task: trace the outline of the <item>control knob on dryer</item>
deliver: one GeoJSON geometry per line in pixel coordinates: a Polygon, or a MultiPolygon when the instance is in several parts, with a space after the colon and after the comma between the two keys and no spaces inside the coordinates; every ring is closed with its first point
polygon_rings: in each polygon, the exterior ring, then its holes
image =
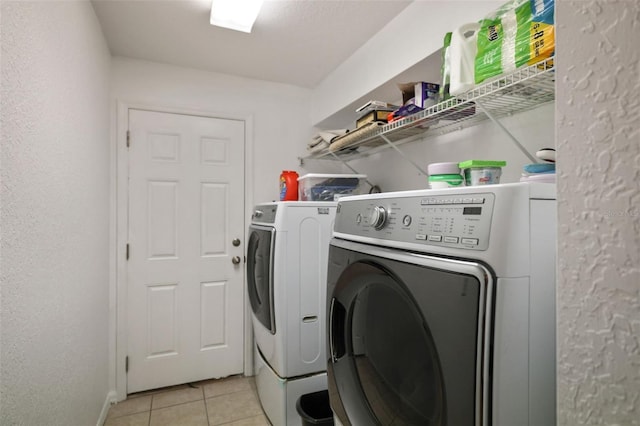
{"type": "Polygon", "coordinates": [[[375,206],[372,211],[370,218],[370,222],[373,227],[377,230],[381,230],[385,226],[387,218],[387,212],[385,208],[381,206],[375,206]]]}

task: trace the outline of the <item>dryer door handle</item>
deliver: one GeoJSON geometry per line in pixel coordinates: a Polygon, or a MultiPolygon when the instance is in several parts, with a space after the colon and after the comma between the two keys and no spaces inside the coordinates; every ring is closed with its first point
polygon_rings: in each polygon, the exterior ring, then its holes
{"type": "Polygon", "coordinates": [[[329,314],[329,341],[331,360],[335,363],[346,354],[345,335],[344,331],[346,311],[340,302],[336,298],[332,298],[330,303],[329,314]]]}

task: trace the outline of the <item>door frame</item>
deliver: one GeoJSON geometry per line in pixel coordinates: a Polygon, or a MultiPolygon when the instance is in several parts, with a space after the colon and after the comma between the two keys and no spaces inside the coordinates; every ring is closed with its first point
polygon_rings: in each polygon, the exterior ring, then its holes
{"type": "MultiPolygon", "coordinates": [[[[126,248],[128,233],[128,169],[129,159],[127,145],[127,132],[129,125],[129,110],[134,109],[222,119],[240,120],[245,124],[244,153],[244,204],[245,208],[243,237],[246,245],[253,201],[253,114],[244,115],[206,111],[123,100],[116,100],[116,112],[115,123],[111,123],[116,134],[111,138],[113,147],[111,151],[112,175],[111,196],[112,204],[110,232],[111,258],[110,298],[109,309],[110,313],[109,354],[111,389],[115,390],[117,402],[127,398],[127,377],[125,362],[127,354],[127,335],[128,331],[127,314],[127,271],[126,248]]],[[[244,375],[253,375],[253,337],[251,325],[251,309],[245,292],[243,292],[244,320],[244,375]]],[[[246,272],[243,287],[246,288],[246,272]]]]}

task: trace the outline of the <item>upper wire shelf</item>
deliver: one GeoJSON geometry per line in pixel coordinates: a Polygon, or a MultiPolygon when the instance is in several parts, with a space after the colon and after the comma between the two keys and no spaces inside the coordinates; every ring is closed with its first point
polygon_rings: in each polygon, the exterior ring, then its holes
{"type": "Polygon", "coordinates": [[[347,161],[368,156],[387,148],[392,144],[396,146],[418,139],[426,139],[474,126],[486,120],[491,116],[497,119],[533,109],[555,99],[555,75],[553,67],[553,57],[535,64],[518,69],[512,73],[482,84],[466,93],[446,100],[417,113],[391,123],[365,131],[347,144],[340,144],[339,148],[332,145],[316,153],[308,155],[304,159],[329,159],[347,161]]]}

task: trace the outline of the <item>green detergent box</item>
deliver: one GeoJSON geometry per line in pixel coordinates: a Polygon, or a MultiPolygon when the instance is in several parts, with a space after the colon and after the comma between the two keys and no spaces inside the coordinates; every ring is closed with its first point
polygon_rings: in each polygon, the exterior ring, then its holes
{"type": "Polygon", "coordinates": [[[468,160],[458,164],[458,166],[462,171],[466,186],[472,186],[496,184],[500,183],[502,168],[506,166],[506,161],[482,160],[468,160]]]}

